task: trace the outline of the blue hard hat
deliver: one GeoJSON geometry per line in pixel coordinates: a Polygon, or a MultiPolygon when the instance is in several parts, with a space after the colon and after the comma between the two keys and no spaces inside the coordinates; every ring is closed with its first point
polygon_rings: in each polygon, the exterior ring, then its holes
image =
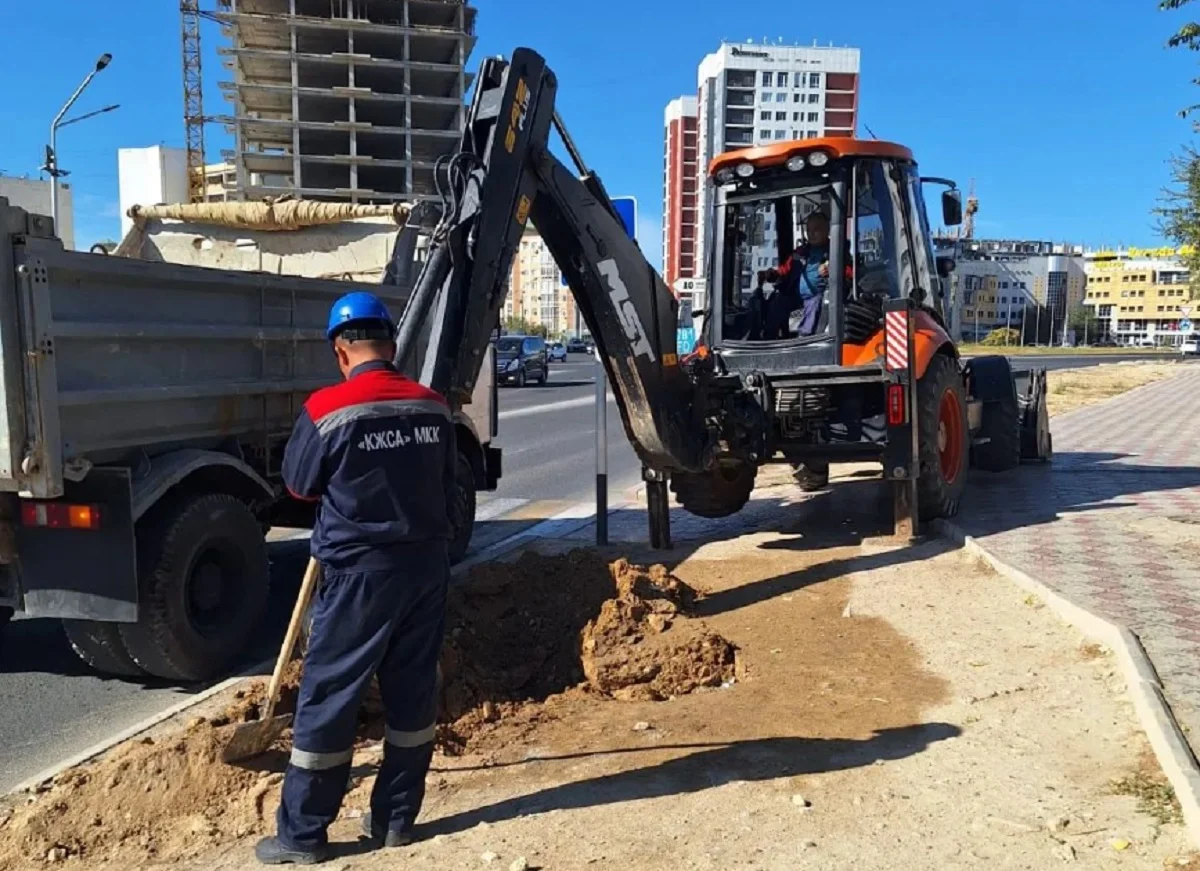
{"type": "Polygon", "coordinates": [[[330,311],[327,328],[327,338],[332,341],[341,329],[352,323],[373,322],[386,324],[389,329],[394,329],[394,323],[384,303],[373,293],[362,291],[356,291],[344,295],[335,302],[330,311]]]}

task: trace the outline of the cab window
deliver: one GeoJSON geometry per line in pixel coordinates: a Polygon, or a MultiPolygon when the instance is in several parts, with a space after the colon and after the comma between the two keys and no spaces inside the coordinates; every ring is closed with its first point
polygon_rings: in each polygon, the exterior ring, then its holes
{"type": "Polygon", "coordinates": [[[864,161],[857,164],[855,176],[854,254],[856,267],[854,271],[854,295],[859,296],[884,296],[897,299],[900,294],[899,270],[893,257],[897,228],[903,226],[888,190],[885,165],[878,161],[864,161]]]}

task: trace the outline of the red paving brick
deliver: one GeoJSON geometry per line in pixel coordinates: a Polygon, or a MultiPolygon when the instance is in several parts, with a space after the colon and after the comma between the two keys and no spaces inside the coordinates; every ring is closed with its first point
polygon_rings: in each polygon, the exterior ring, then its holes
{"type": "Polygon", "coordinates": [[[1195,750],[1200,749],[1200,547],[1150,536],[1173,522],[1200,523],[1200,367],[1190,367],[1180,375],[1053,419],[1056,456],[1049,466],[1024,466],[1015,474],[975,476],[956,523],[992,553],[1092,611],[1128,626],[1141,637],[1163,680],[1168,697],[1195,750]]]}

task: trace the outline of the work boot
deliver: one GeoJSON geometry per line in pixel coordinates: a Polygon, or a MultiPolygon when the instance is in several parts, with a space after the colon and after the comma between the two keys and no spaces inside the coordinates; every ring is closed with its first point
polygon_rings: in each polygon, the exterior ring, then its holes
{"type": "Polygon", "coordinates": [[[799,463],[794,465],[793,477],[803,492],[816,492],[824,489],[828,486],[829,478],[829,466],[827,462],[819,461],[812,461],[805,463],[799,463]]]}
{"type": "Polygon", "coordinates": [[[269,837],[259,841],[255,849],[256,858],[263,864],[270,865],[295,864],[300,865],[310,865],[322,862],[329,858],[329,851],[327,846],[316,848],[312,850],[300,850],[287,847],[277,837],[269,837]]]}
{"type": "Polygon", "coordinates": [[[414,838],[411,833],[392,830],[384,831],[382,826],[377,828],[372,822],[372,816],[370,811],[362,817],[362,832],[368,840],[372,841],[376,847],[381,846],[388,848],[402,847],[413,843],[414,838]]]}

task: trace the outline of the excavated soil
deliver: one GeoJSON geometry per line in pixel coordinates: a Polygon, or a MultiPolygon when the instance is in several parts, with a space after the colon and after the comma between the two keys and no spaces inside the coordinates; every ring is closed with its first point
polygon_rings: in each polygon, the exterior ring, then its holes
{"type": "MultiPolygon", "coordinates": [[[[686,614],[701,594],[657,565],[647,570],[620,559],[610,565],[584,550],[560,556],[524,555],[515,562],[490,564],[475,569],[467,583],[451,589],[442,669],[440,751],[453,755],[476,748],[501,722],[534,725],[552,714],[554,699],[579,696],[643,700],[664,699],[727,683],[734,678],[735,647],[686,614]]],[[[290,734],[272,752],[243,765],[227,765],[219,759],[226,735],[239,724],[257,719],[265,694],[265,681],[238,692],[232,704],[216,717],[195,719],[184,731],[158,739],[146,738],[122,745],[98,761],[66,772],[12,811],[0,810],[0,871],[81,859],[93,866],[131,867],[198,856],[216,845],[270,829],[290,734]]],[[[378,694],[371,692],[360,713],[360,744],[379,739],[383,729],[378,694]]],[[[301,668],[299,661],[290,664],[277,713],[293,712],[301,668]]]]}

